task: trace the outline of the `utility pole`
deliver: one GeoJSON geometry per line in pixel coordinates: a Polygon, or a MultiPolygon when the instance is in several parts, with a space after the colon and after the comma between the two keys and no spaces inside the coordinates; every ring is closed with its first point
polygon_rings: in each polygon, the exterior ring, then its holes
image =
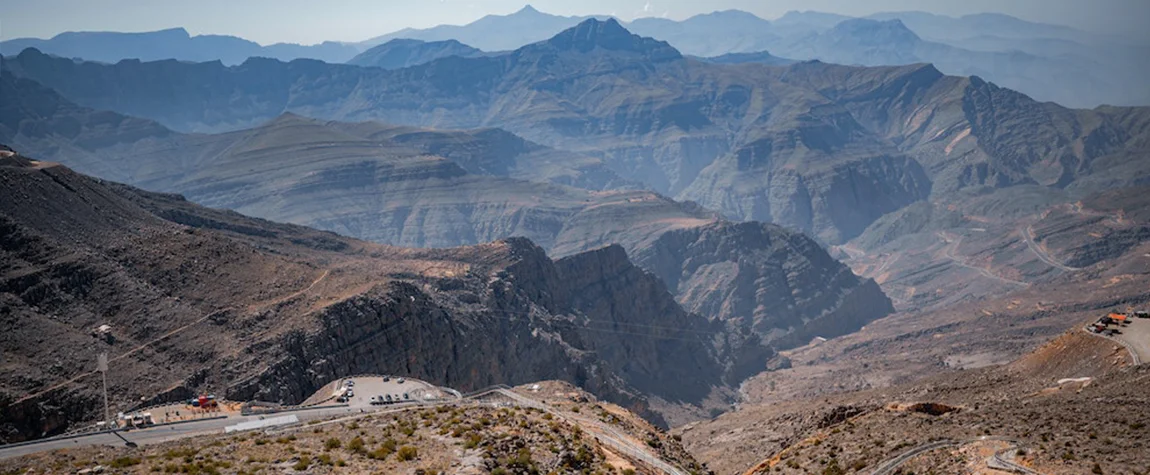
{"type": "Polygon", "coordinates": [[[101,372],[102,377],[104,408],[104,420],[106,428],[111,429],[110,412],[107,391],[106,374],[108,370],[108,357],[107,353],[99,353],[97,359],[97,371],[101,372]]]}

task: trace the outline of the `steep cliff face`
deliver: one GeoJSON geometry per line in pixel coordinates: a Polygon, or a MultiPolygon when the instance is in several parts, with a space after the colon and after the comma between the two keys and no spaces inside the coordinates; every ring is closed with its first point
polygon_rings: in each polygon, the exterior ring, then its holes
{"type": "Polygon", "coordinates": [[[665,387],[668,380],[681,382],[657,394],[670,401],[698,401],[707,395],[707,390],[724,384],[733,385],[763,368],[773,352],[749,332],[727,331],[724,322],[707,319],[683,309],[656,276],[631,264],[622,246],[612,246],[564,258],[556,262],[559,278],[569,290],[572,306],[584,314],[598,318],[583,318],[579,331],[598,355],[615,365],[614,371],[623,375],[642,391],[665,387]]]}
{"type": "MultiPolygon", "coordinates": [[[[730,387],[759,370],[774,353],[756,340],[725,332],[723,326],[682,310],[657,278],[632,265],[618,245],[552,262],[541,249],[523,238],[495,243],[500,252],[460,256],[473,266],[465,276],[388,283],[329,307],[314,316],[320,324],[314,332],[295,332],[283,335],[272,367],[253,375],[231,374],[225,379],[242,381],[228,391],[231,398],[297,402],[340,375],[386,370],[415,376],[466,391],[494,384],[521,384],[545,376],[572,382],[604,398],[633,409],[658,423],[662,417],[648,408],[644,398],[651,395],[678,404],[696,405],[718,388],[730,387]]],[[[262,368],[258,365],[231,364],[230,368],[262,368]]]]}
{"type": "Polygon", "coordinates": [[[873,281],[860,279],[845,266],[835,260],[810,238],[772,225],[757,223],[718,223],[711,225],[665,233],[649,248],[635,254],[635,262],[657,275],[679,296],[678,300],[687,310],[730,323],[736,328],[748,327],[774,346],[784,348],[804,344],[816,335],[828,338],[852,332],[868,322],[894,312],[891,303],[873,281]]]}

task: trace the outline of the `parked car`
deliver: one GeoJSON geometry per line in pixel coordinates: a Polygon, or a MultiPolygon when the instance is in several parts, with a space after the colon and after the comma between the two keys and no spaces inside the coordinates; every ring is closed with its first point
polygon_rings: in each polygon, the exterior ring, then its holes
{"type": "Polygon", "coordinates": [[[346,387],[348,387],[350,388],[355,386],[355,382],[351,380],[348,380],[346,383],[346,387]]]}
{"type": "Polygon", "coordinates": [[[390,380],[390,376],[385,375],[383,378],[384,383],[385,382],[389,382],[390,380]]]}
{"type": "Polygon", "coordinates": [[[403,397],[405,400],[409,400],[410,398],[408,393],[404,393],[403,396],[403,397]]]}
{"type": "Polygon", "coordinates": [[[405,378],[402,378],[402,377],[397,380],[397,383],[401,384],[405,382],[405,378]]]}
{"type": "Polygon", "coordinates": [[[392,402],[392,398],[391,395],[386,395],[385,398],[387,403],[391,403],[392,402]]]}

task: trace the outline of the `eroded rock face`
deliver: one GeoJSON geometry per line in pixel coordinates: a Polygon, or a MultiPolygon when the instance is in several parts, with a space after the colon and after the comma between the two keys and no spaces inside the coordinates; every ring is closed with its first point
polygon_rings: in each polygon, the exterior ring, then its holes
{"type": "MultiPolygon", "coordinates": [[[[698,403],[717,387],[736,383],[750,374],[746,367],[752,358],[760,368],[773,353],[757,341],[725,334],[723,326],[682,310],[658,279],[631,264],[622,248],[614,246],[552,262],[540,248],[523,239],[506,241],[511,264],[491,274],[424,281],[420,284],[392,283],[332,306],[317,316],[319,331],[289,333],[281,339],[278,359],[268,370],[231,388],[229,398],[298,402],[340,375],[377,372],[383,368],[468,391],[496,384],[522,384],[545,376],[572,382],[604,398],[629,407],[645,408],[644,395],[687,404],[698,403]]],[[[660,422],[660,415],[644,409],[644,416],[660,422]]]]}
{"type": "Polygon", "coordinates": [[[847,267],[836,261],[810,238],[772,225],[757,223],[717,223],[709,226],[666,232],[648,248],[635,254],[635,262],[657,274],[678,296],[678,300],[686,309],[740,327],[751,328],[766,341],[781,348],[804,344],[816,335],[828,338],[855,331],[867,322],[894,312],[891,303],[874,282],[857,277],[847,267]]]}

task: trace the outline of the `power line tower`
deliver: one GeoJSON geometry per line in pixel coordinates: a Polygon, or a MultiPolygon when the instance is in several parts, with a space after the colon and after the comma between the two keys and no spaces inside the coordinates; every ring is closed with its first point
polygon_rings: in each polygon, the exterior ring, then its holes
{"type": "Polygon", "coordinates": [[[102,378],[104,409],[104,417],[105,427],[111,429],[110,413],[107,390],[106,374],[108,370],[108,357],[107,353],[100,353],[97,357],[97,371],[101,372],[102,378]]]}

